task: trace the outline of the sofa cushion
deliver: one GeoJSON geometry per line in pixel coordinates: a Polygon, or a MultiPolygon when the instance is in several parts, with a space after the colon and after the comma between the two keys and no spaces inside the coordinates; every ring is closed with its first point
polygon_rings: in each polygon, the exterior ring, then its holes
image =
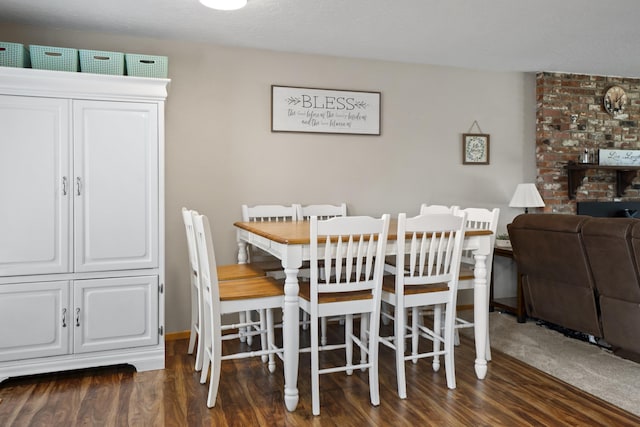
{"type": "MultiPolygon", "coordinates": [[[[632,244],[632,230],[634,226],[640,223],[637,219],[623,218],[593,218],[583,226],[582,233],[585,247],[594,279],[595,286],[599,294],[616,299],[640,301],[640,293],[637,263],[632,244]]],[[[637,242],[640,247],[640,235],[637,242]]]]}
{"type": "Polygon", "coordinates": [[[583,247],[580,232],[584,223],[588,221],[590,217],[584,216],[553,214],[525,214],[517,216],[508,227],[515,259],[521,274],[547,277],[555,281],[564,283],[568,286],[573,286],[593,288],[591,273],[583,247]]]}
{"type": "Polygon", "coordinates": [[[592,217],[576,215],[550,214],[524,214],[516,217],[508,227],[514,258],[523,277],[522,284],[526,308],[530,316],[598,337],[603,337],[597,309],[593,278],[581,236],[582,227],[592,217]]]}
{"type": "Polygon", "coordinates": [[[625,357],[630,357],[629,354],[640,353],[640,282],[638,267],[638,258],[640,247],[640,220],[625,218],[593,218],[583,226],[582,234],[597,291],[599,295],[599,301],[604,338],[612,347],[615,353],[626,352],[625,357]],[[638,230],[634,238],[633,230],[638,230]]]}
{"type": "Polygon", "coordinates": [[[640,305],[637,303],[601,296],[600,300],[603,329],[605,339],[612,347],[615,353],[622,357],[631,359],[640,362],[640,305]]]}

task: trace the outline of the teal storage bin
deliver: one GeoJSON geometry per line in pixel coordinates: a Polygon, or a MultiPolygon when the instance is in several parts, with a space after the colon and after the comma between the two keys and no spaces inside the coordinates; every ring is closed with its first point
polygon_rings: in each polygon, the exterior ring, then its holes
{"type": "Polygon", "coordinates": [[[168,58],[165,56],[158,56],[126,53],[125,56],[127,75],[132,76],[143,77],[166,78],[168,74],[168,58]]]}
{"type": "Polygon", "coordinates": [[[92,50],[81,50],[79,52],[80,70],[84,73],[91,73],[117,75],[124,75],[125,67],[124,58],[124,54],[120,52],[115,52],[92,50]]]}
{"type": "Polygon", "coordinates": [[[32,68],[47,70],[51,70],[77,72],[79,70],[78,49],[48,46],[34,45],[29,45],[32,68]]]}
{"type": "Polygon", "coordinates": [[[23,44],[10,42],[0,42],[0,66],[8,67],[27,68],[31,66],[29,52],[23,44]]]}

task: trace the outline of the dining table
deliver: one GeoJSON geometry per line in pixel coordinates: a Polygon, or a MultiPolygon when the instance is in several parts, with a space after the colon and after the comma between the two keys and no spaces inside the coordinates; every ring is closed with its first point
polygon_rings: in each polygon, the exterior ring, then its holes
{"type": "MultiPolygon", "coordinates": [[[[310,260],[310,221],[239,222],[233,223],[237,233],[238,253],[238,263],[248,263],[247,245],[252,245],[278,258],[281,262],[285,276],[282,328],[283,339],[284,393],[285,406],[290,411],[294,411],[298,403],[299,397],[297,385],[299,353],[299,333],[298,274],[303,262],[310,260]]],[[[470,229],[465,232],[463,249],[472,251],[475,259],[474,274],[474,332],[476,356],[474,365],[477,378],[484,379],[487,372],[488,321],[489,303],[487,280],[487,257],[491,252],[492,234],[490,230],[470,229]]],[[[397,219],[391,219],[386,254],[393,256],[396,252],[397,219]]]]}

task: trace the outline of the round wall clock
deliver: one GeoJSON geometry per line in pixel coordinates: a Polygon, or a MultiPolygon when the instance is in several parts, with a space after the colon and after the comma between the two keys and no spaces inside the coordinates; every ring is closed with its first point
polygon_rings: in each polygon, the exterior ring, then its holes
{"type": "Polygon", "coordinates": [[[621,87],[617,86],[613,86],[606,91],[604,98],[604,107],[607,112],[615,118],[626,118],[628,115],[623,114],[627,103],[627,96],[625,92],[621,87]]]}

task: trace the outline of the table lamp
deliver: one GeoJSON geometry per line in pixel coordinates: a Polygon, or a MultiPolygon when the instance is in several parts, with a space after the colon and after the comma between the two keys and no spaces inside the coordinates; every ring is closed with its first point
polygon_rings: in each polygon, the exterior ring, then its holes
{"type": "Polygon", "coordinates": [[[545,205],[534,183],[520,183],[517,187],[509,204],[510,207],[517,207],[525,209],[525,214],[528,213],[528,208],[533,207],[544,207],[545,205]]]}

